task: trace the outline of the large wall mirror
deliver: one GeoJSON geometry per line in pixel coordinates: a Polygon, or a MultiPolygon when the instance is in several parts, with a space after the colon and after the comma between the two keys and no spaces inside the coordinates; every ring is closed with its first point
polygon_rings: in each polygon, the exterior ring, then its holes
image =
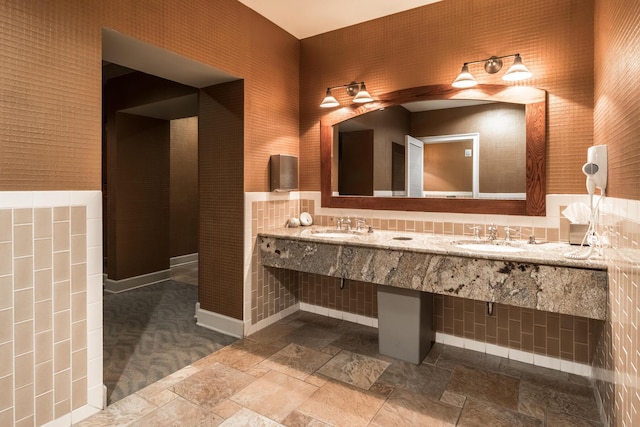
{"type": "Polygon", "coordinates": [[[326,207],[524,215],[545,215],[546,92],[540,89],[518,86],[482,85],[469,89],[456,89],[446,84],[405,89],[380,95],[376,101],[360,106],[344,107],[329,114],[321,121],[321,149],[322,205],[326,207]]]}

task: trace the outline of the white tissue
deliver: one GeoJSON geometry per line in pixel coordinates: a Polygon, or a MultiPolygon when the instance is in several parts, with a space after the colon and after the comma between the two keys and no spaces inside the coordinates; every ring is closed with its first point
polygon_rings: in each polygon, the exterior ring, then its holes
{"type": "Polygon", "coordinates": [[[590,214],[591,214],[589,206],[581,202],[573,203],[568,206],[562,211],[562,215],[568,219],[571,223],[578,224],[588,224],[590,221],[590,214]]]}

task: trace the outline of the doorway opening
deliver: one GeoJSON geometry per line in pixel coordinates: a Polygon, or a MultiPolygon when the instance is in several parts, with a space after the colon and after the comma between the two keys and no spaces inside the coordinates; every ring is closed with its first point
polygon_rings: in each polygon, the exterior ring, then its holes
{"type": "Polygon", "coordinates": [[[196,326],[194,316],[198,293],[199,212],[198,161],[199,94],[201,89],[238,79],[225,73],[106,28],[103,32],[103,226],[105,289],[103,297],[104,317],[104,382],[107,387],[107,403],[112,403],[234,341],[231,337],[196,326]]]}

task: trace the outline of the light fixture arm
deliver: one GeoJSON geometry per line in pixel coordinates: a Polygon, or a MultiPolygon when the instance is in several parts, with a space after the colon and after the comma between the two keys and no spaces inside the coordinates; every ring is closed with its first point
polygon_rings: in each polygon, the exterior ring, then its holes
{"type": "Polygon", "coordinates": [[[478,60],[466,62],[462,65],[466,65],[480,63],[485,63],[488,61],[496,60],[511,57],[518,57],[521,55],[518,53],[514,54],[512,54],[500,56],[493,56],[489,58],[478,60]]]}
{"type": "Polygon", "coordinates": [[[347,92],[350,96],[355,96],[359,90],[361,85],[363,85],[366,83],[362,82],[357,82],[353,81],[353,82],[346,84],[329,87],[326,89],[330,91],[332,90],[341,88],[345,88],[347,92]]]}

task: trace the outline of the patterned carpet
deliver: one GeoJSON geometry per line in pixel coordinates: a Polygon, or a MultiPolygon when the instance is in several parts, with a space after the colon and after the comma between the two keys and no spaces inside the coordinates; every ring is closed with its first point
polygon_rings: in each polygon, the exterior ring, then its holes
{"type": "Polygon", "coordinates": [[[235,341],[235,338],[197,326],[194,317],[197,294],[197,286],[172,280],[117,294],[104,293],[104,382],[107,387],[107,403],[111,404],[235,341]]]}

